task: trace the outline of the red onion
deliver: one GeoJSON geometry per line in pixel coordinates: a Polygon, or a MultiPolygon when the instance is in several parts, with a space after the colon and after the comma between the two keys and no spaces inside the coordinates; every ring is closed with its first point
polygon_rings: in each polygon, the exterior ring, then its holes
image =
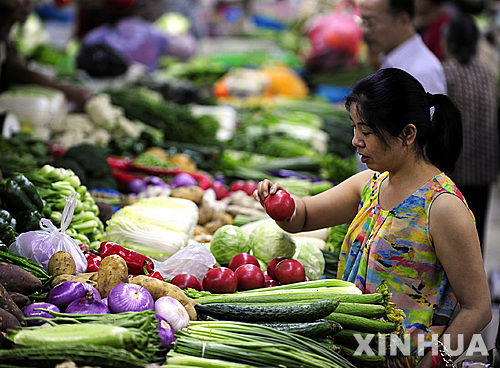
{"type": "Polygon", "coordinates": [[[142,179],[138,178],[133,178],[129,183],[129,190],[133,193],[138,194],[145,190],[145,186],[142,179]]]}
{"type": "Polygon", "coordinates": [[[110,312],[109,308],[105,304],[100,301],[96,299],[93,292],[86,290],[83,298],[79,298],[71,302],[67,307],[65,312],[75,314],[109,314],[110,312]]]}
{"type": "Polygon", "coordinates": [[[166,349],[170,347],[171,343],[175,341],[176,340],[175,336],[175,332],[168,322],[167,321],[167,320],[158,314],[156,314],[156,318],[157,318],[159,323],[159,327],[157,329],[160,340],[158,342],[159,346],[166,349]]]}
{"type": "Polygon", "coordinates": [[[64,310],[73,300],[80,298],[84,296],[87,289],[85,285],[81,282],[75,281],[67,281],[57,285],[52,289],[48,293],[46,300],[47,302],[58,306],[60,310],[64,310]]]}
{"type": "MultiPolygon", "coordinates": [[[[51,311],[60,312],[60,309],[55,305],[50,303],[42,302],[39,302],[30,304],[23,309],[24,317],[35,317],[50,318],[54,318],[52,315],[45,311],[39,310],[34,310],[41,308],[46,309],[51,311]]],[[[28,326],[40,326],[45,322],[42,320],[36,320],[27,320],[28,326]]]]}
{"type": "Polygon", "coordinates": [[[85,283],[83,283],[84,286],[87,291],[92,291],[94,294],[94,298],[97,300],[101,301],[101,296],[99,292],[96,288],[89,284],[85,283]]]}
{"type": "Polygon", "coordinates": [[[136,312],[141,311],[154,309],[154,301],[149,291],[145,288],[137,284],[122,283],[115,286],[110,292],[108,296],[108,304],[109,308],[112,313],[118,313],[132,311],[136,312]]]}
{"type": "Polygon", "coordinates": [[[191,175],[187,173],[178,173],[174,178],[171,183],[173,187],[189,186],[193,186],[198,185],[198,184],[195,178],[191,175]]]}

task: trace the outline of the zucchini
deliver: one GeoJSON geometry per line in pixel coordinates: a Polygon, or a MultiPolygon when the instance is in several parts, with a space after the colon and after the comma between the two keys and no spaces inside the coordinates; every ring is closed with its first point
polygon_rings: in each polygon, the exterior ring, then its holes
{"type": "Polygon", "coordinates": [[[304,305],[276,306],[247,306],[228,304],[213,304],[205,305],[199,304],[195,305],[196,312],[201,315],[223,320],[244,321],[252,322],[259,321],[294,322],[311,322],[329,315],[338,307],[339,300],[322,300],[304,305]]]}
{"type": "Polygon", "coordinates": [[[368,318],[360,316],[350,315],[342,313],[333,312],[324,318],[330,320],[340,323],[344,328],[367,332],[377,333],[378,332],[384,333],[388,333],[397,331],[400,326],[393,322],[382,320],[368,318]]]}
{"type": "Polygon", "coordinates": [[[280,331],[288,332],[293,333],[311,338],[322,338],[331,335],[335,335],[341,331],[342,327],[337,322],[321,319],[311,322],[256,322],[255,324],[271,327],[280,331]]]}
{"type": "Polygon", "coordinates": [[[0,349],[0,360],[4,366],[52,368],[65,361],[73,361],[79,366],[99,366],[103,368],[121,367],[140,368],[145,367],[148,362],[140,359],[130,352],[124,349],[111,347],[106,345],[88,344],[70,345],[62,343],[58,345],[50,346],[41,345],[30,347],[26,347],[10,349],[0,349]]]}

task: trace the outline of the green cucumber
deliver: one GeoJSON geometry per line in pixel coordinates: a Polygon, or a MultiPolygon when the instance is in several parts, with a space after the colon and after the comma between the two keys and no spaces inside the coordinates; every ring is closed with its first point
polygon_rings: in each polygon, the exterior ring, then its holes
{"type": "Polygon", "coordinates": [[[311,322],[329,315],[338,307],[339,300],[322,300],[307,304],[284,306],[247,306],[227,304],[211,304],[207,305],[197,304],[195,308],[198,314],[218,319],[248,322],[262,321],[291,322],[311,322]]]}
{"type": "Polygon", "coordinates": [[[383,366],[386,361],[386,356],[382,355],[373,354],[375,355],[369,355],[365,353],[359,354],[355,354],[355,350],[341,345],[336,345],[340,350],[340,354],[357,366],[365,367],[366,366],[374,366],[379,367],[383,366]]]}
{"type": "Polygon", "coordinates": [[[321,319],[311,322],[256,322],[256,324],[274,328],[280,331],[288,332],[293,333],[311,338],[320,338],[339,333],[343,329],[337,322],[321,319]]]}
{"type": "Polygon", "coordinates": [[[359,335],[359,337],[366,341],[369,334],[374,335],[369,341],[369,345],[377,346],[380,334],[381,333],[372,333],[360,331],[349,329],[343,329],[336,334],[335,333],[334,340],[334,344],[350,347],[355,347],[359,346],[359,342],[354,335],[359,335]]]}
{"type": "Polygon", "coordinates": [[[351,303],[342,301],[336,310],[336,312],[341,313],[352,315],[360,316],[368,318],[378,318],[386,316],[386,306],[378,304],[356,303],[351,303]]]}
{"type": "Polygon", "coordinates": [[[330,320],[340,323],[344,328],[357,330],[358,331],[370,332],[377,333],[377,332],[384,333],[388,333],[397,331],[400,326],[393,322],[382,320],[374,319],[358,316],[345,314],[343,313],[331,312],[333,313],[323,318],[330,320]]]}

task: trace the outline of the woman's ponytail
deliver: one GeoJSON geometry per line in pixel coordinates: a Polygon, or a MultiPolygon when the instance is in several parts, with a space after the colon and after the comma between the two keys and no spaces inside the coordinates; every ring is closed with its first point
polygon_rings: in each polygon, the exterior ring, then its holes
{"type": "Polygon", "coordinates": [[[424,149],[427,157],[429,161],[440,169],[443,173],[450,173],[454,170],[456,162],[461,152],[463,139],[462,124],[462,120],[460,111],[453,101],[447,96],[442,94],[431,94],[427,93],[426,96],[430,107],[434,107],[430,128],[427,134],[427,143],[424,149]]]}

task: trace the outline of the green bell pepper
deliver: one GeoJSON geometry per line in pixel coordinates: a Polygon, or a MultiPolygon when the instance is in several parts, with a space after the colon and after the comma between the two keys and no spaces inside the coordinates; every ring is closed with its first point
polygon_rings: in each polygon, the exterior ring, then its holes
{"type": "Polygon", "coordinates": [[[0,183],[0,197],[5,208],[16,217],[15,214],[24,211],[37,211],[42,213],[44,206],[42,199],[35,185],[22,174],[16,174],[0,183]]]}

